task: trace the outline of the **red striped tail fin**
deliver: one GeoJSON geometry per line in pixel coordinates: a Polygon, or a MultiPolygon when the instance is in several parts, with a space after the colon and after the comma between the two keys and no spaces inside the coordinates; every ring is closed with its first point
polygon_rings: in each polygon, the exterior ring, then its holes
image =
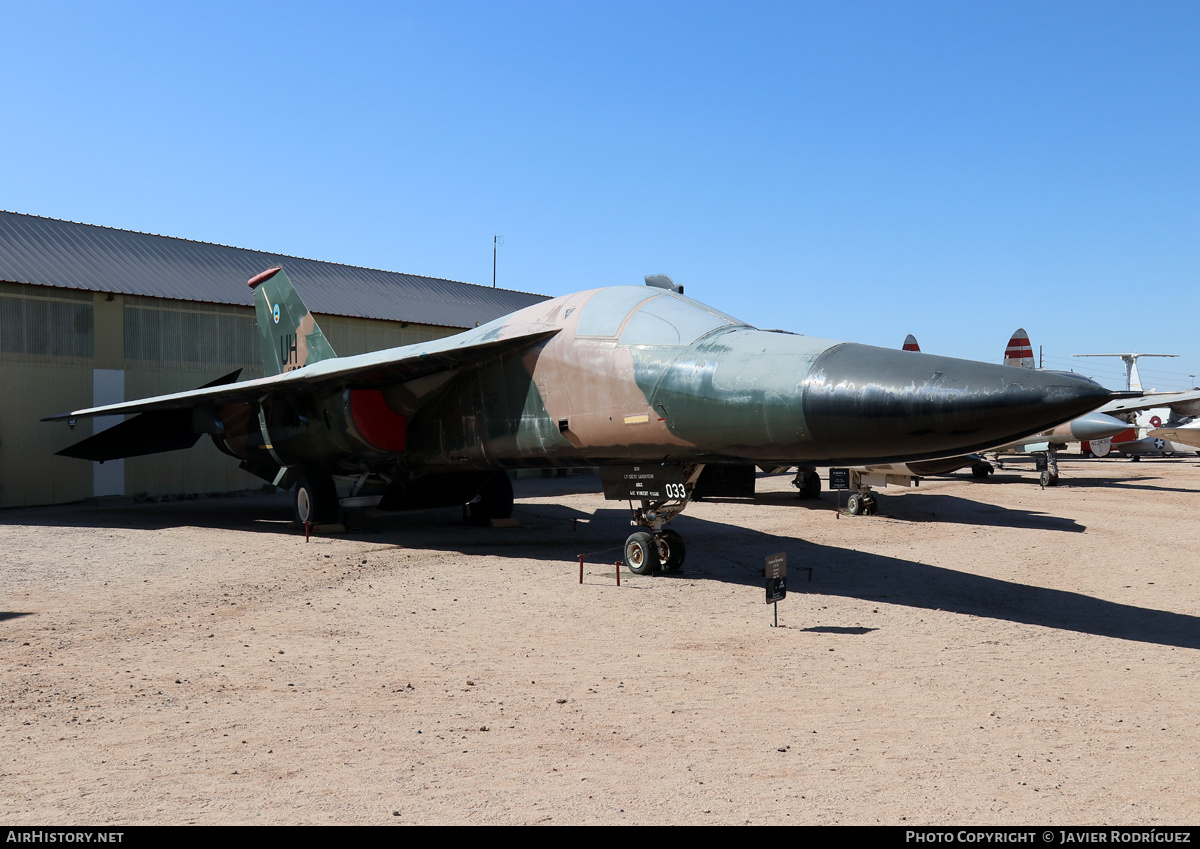
{"type": "Polygon", "coordinates": [[[1036,368],[1028,335],[1024,328],[1018,328],[1011,337],[1005,350],[1004,365],[1026,368],[1036,368]]]}
{"type": "Polygon", "coordinates": [[[906,337],[903,344],[902,349],[906,351],[920,352],[920,347],[914,335],[910,333],[906,337]]]}

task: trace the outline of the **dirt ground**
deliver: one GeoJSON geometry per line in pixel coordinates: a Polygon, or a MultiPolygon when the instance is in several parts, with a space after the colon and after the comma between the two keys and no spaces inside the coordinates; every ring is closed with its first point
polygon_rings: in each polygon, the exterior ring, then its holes
{"type": "Polygon", "coordinates": [[[688,561],[678,576],[613,576],[618,547],[630,531],[625,505],[603,500],[595,477],[518,480],[518,529],[467,528],[457,509],[362,521],[359,529],[306,541],[287,526],[288,502],[266,496],[0,512],[0,666],[5,670],[0,698],[0,820],[14,824],[275,823],[605,823],[1194,824],[1200,804],[1200,579],[1196,557],[1200,464],[1192,460],[1064,461],[1062,486],[1042,491],[1028,462],[986,480],[929,479],[913,490],[886,489],[878,517],[837,517],[831,492],[817,502],[795,501],[786,477],[762,478],[757,500],[698,502],[672,524],[689,543],[688,561]],[[761,574],[766,554],[787,553],[789,592],[774,628],[761,574]],[[579,584],[578,553],[589,555],[579,584]]]}

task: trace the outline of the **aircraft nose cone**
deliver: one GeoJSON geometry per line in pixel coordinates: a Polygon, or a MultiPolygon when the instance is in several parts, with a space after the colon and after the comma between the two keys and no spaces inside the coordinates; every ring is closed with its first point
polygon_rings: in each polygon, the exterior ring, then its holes
{"type": "Polygon", "coordinates": [[[1128,424],[1112,416],[1096,412],[1092,412],[1072,420],[1070,426],[1071,433],[1074,438],[1081,441],[1088,440],[1098,440],[1114,436],[1129,428],[1128,424]]]}
{"type": "Polygon", "coordinates": [[[876,462],[881,456],[896,460],[930,458],[977,451],[1045,430],[1099,406],[1111,394],[1098,384],[1081,377],[847,343],[830,348],[817,359],[804,383],[803,408],[806,422],[816,444],[830,446],[825,458],[845,463],[876,462]]]}

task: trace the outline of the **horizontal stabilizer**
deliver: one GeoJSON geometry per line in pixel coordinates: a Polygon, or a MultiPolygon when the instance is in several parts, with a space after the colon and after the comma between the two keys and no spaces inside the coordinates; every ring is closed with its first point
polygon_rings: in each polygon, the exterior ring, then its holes
{"type": "Polygon", "coordinates": [[[110,460],[189,448],[197,442],[200,434],[192,432],[192,411],[185,409],[145,413],[107,429],[57,452],[58,455],[102,462],[110,460]]]}
{"type": "MultiPolygon", "coordinates": [[[[200,434],[193,431],[193,416],[190,409],[175,409],[140,414],[129,420],[110,427],[56,453],[62,456],[102,462],[117,459],[191,448],[196,443],[200,434]]],[[[241,373],[239,369],[205,385],[202,389],[232,384],[241,373]]]]}

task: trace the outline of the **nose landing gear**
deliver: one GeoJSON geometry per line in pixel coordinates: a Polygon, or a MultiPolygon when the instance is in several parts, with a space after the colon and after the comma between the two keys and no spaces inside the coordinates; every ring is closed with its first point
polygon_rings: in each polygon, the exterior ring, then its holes
{"type": "Polygon", "coordinates": [[[878,510],[878,503],[874,492],[866,487],[856,492],[854,492],[847,498],[847,512],[853,515],[875,515],[878,510]]]}
{"type": "Polygon", "coordinates": [[[631,524],[648,529],[636,531],[628,537],[624,545],[625,563],[631,572],[638,575],[648,574],[658,571],[679,571],[686,558],[686,545],[679,533],[663,526],[684,510],[691,499],[697,481],[704,467],[700,464],[688,464],[682,468],[682,483],[671,483],[663,486],[662,492],[669,497],[656,500],[641,499],[639,507],[632,507],[631,524]]]}

